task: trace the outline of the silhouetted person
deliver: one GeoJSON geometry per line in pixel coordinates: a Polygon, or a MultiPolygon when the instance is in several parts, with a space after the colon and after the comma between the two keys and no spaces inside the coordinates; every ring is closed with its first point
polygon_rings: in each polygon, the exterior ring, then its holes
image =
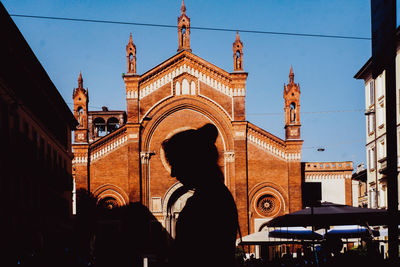
{"type": "Polygon", "coordinates": [[[217,128],[211,124],[207,124],[196,130],[188,130],[176,134],[162,144],[166,157],[171,167],[171,176],[176,178],[188,189],[194,190],[193,196],[187,200],[186,204],[179,216],[176,226],[175,252],[172,261],[172,266],[188,266],[192,267],[199,266],[234,266],[235,243],[238,225],[237,210],[234,200],[229,190],[224,184],[224,175],[217,164],[218,153],[215,143],[218,136],[217,128]]]}

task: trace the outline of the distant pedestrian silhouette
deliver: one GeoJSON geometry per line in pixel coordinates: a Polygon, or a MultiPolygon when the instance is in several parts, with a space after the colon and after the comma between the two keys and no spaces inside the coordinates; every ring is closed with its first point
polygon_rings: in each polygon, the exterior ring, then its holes
{"type": "Polygon", "coordinates": [[[224,184],[224,175],[217,164],[218,153],[215,143],[218,136],[218,129],[213,124],[207,124],[196,130],[189,130],[178,133],[166,140],[162,144],[166,157],[171,167],[171,176],[176,178],[188,189],[194,189],[194,195],[187,200],[186,204],[179,216],[176,227],[176,237],[174,247],[174,255],[172,261],[172,266],[188,266],[192,267],[199,266],[234,266],[235,243],[238,225],[236,205],[230,192],[224,184]]]}

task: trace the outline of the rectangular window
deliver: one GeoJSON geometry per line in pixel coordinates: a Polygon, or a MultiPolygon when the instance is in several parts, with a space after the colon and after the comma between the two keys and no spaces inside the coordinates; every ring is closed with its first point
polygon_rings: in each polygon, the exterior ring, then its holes
{"type": "Polygon", "coordinates": [[[374,132],[374,123],[375,117],[373,113],[372,113],[368,115],[367,114],[368,126],[368,133],[371,134],[374,132]]]}
{"type": "Polygon", "coordinates": [[[384,94],[384,90],[385,86],[384,87],[385,78],[384,73],[380,75],[377,78],[375,83],[376,91],[377,98],[381,98],[384,94]]]}
{"type": "Polygon", "coordinates": [[[379,158],[377,159],[381,159],[384,158],[386,153],[385,152],[385,143],[383,139],[380,143],[379,141],[379,147],[378,154],[379,158]]]}
{"type": "Polygon", "coordinates": [[[368,162],[369,170],[371,171],[375,169],[375,147],[372,147],[372,148],[368,150],[368,162]]]}
{"type": "Polygon", "coordinates": [[[376,193],[375,189],[371,189],[370,192],[370,207],[372,208],[376,208],[376,193]]]}
{"type": "Polygon", "coordinates": [[[379,127],[383,126],[385,121],[383,120],[385,120],[384,115],[384,106],[383,102],[379,104],[376,110],[377,114],[377,126],[379,127]]]}
{"type": "Polygon", "coordinates": [[[368,169],[371,170],[372,169],[371,166],[371,152],[369,148],[367,151],[367,161],[368,169]]]}
{"type": "Polygon", "coordinates": [[[374,169],[375,169],[376,165],[375,158],[376,158],[375,156],[376,150],[375,152],[375,147],[372,147],[371,152],[371,168],[374,169]]]}
{"type": "Polygon", "coordinates": [[[375,86],[377,99],[378,98],[381,96],[382,96],[382,89],[381,82],[382,78],[380,74],[375,80],[375,86]]]}
{"type": "Polygon", "coordinates": [[[400,101],[400,89],[398,89],[397,92],[398,97],[397,102],[397,108],[399,115],[400,113],[400,109],[399,105],[400,101]]]}
{"type": "Polygon", "coordinates": [[[371,80],[369,84],[369,106],[373,105],[374,103],[375,96],[374,95],[375,91],[374,84],[374,80],[371,80]]]}

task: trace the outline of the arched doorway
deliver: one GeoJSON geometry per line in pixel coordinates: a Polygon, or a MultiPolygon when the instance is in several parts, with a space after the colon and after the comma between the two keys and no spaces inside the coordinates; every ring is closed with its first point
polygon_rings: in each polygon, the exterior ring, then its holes
{"type": "Polygon", "coordinates": [[[176,232],[175,233],[176,223],[179,217],[179,215],[185,205],[187,200],[193,195],[194,191],[190,190],[188,190],[180,184],[176,184],[174,187],[176,188],[170,196],[167,201],[165,221],[165,227],[170,234],[172,238],[175,238],[176,232]]]}

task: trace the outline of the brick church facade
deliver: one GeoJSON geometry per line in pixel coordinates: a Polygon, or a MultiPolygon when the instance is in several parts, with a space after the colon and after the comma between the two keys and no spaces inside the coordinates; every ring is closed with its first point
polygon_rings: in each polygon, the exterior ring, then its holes
{"type": "MultiPolygon", "coordinates": [[[[190,21],[183,3],[178,21],[179,45],[176,54],[143,74],[136,74],[136,48],[131,34],[126,50],[127,56],[127,72],[123,76],[126,91],[127,111],[113,111],[105,108],[101,111],[88,111],[88,91],[84,88],[82,76],[79,77],[78,86],[73,92],[74,114],[80,124],[75,132],[73,148],[74,156],[73,164],[76,188],[86,188],[98,197],[100,204],[111,208],[133,202],[140,202],[145,205],[170,233],[174,236],[174,226],[180,211],[191,192],[183,192],[180,183],[170,176],[170,170],[161,147],[162,141],[180,131],[199,127],[207,123],[213,123],[220,130],[216,144],[220,155],[219,162],[225,177],[225,182],[235,199],[239,214],[239,221],[243,235],[259,231],[267,221],[274,217],[301,209],[302,205],[301,186],[302,182],[301,167],[301,154],[302,142],[300,132],[300,86],[294,82],[294,71],[290,68],[289,83],[283,87],[285,118],[285,139],[280,138],[247,121],[245,114],[246,74],[243,64],[243,45],[238,34],[233,44],[233,71],[229,72],[218,67],[193,54],[190,45],[190,21]]],[[[196,152],[188,150],[188,155],[196,152]]]]}

